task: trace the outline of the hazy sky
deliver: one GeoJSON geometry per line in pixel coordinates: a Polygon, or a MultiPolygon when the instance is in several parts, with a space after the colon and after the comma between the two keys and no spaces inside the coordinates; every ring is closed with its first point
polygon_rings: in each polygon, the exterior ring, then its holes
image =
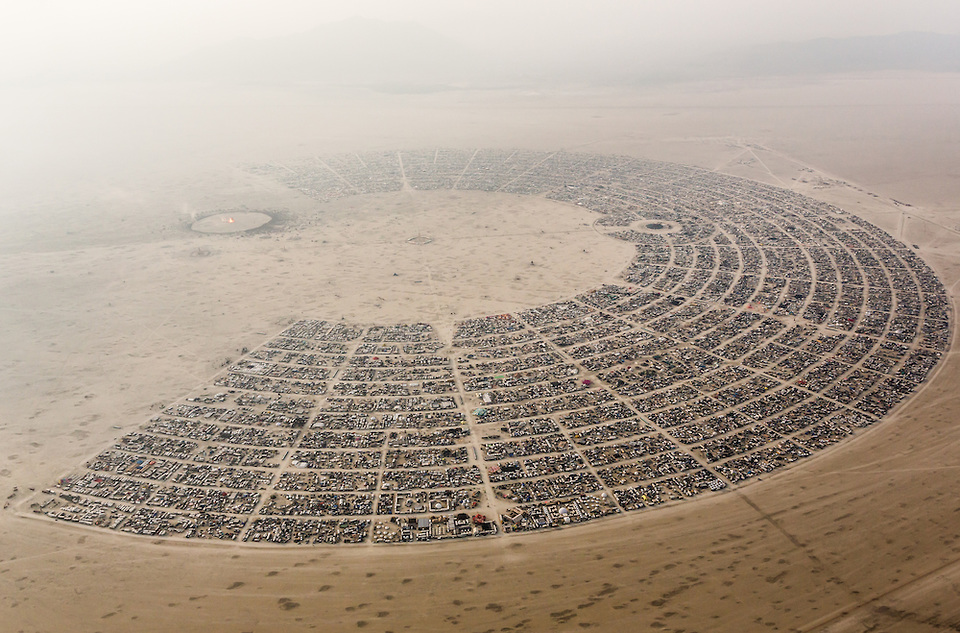
{"type": "Polygon", "coordinates": [[[262,38],[292,33],[353,16],[417,22],[477,48],[490,47],[543,58],[565,51],[630,50],[653,56],[765,41],[893,33],[907,30],[960,33],[960,2],[954,0],[723,0],[177,0],[4,0],[0,5],[0,80],[46,73],[68,74],[164,62],[203,46],[244,37],[262,38]]]}

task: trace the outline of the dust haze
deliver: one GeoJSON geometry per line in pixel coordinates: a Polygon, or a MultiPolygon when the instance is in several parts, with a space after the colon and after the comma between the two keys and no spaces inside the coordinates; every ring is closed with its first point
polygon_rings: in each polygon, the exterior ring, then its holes
{"type": "Polygon", "coordinates": [[[960,622],[960,534],[955,516],[958,358],[948,350],[934,376],[883,421],[855,439],[753,483],[708,498],[549,532],[419,545],[276,547],[145,538],[37,519],[29,504],[34,496],[176,401],[206,384],[228,363],[304,316],[367,323],[421,320],[445,322],[543,305],[616,280],[634,249],[591,230],[589,212],[542,198],[460,191],[380,193],[323,203],[256,172],[255,165],[292,165],[328,156],[445,149],[583,153],[679,163],[783,188],[854,213],[904,242],[934,270],[947,290],[954,330],[960,260],[960,19],[955,2],[879,7],[874,2],[812,3],[790,9],[757,2],[602,3],[365,2],[350,7],[292,1],[270,7],[255,1],[153,5],[47,2],[5,10],[0,100],[0,478],[0,631],[126,630],[536,630],[654,628],[665,630],[940,631],[960,622]],[[260,211],[279,221],[251,234],[200,233],[190,227],[202,218],[260,211]],[[424,234],[449,238],[427,254],[405,241],[424,234]]]}

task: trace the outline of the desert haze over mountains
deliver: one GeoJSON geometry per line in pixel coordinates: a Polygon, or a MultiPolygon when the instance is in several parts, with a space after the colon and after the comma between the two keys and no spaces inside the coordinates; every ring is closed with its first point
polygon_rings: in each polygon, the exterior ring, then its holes
{"type": "Polygon", "coordinates": [[[819,39],[731,46],[706,54],[695,49],[652,57],[638,45],[618,48],[572,48],[548,59],[515,58],[512,51],[463,43],[417,24],[352,18],[292,35],[270,38],[237,40],[203,48],[151,69],[138,69],[135,74],[162,79],[175,78],[207,81],[275,84],[290,82],[325,85],[362,85],[391,88],[434,89],[470,86],[493,87],[512,86],[527,82],[627,85],[744,77],[812,75],[893,70],[952,72],[960,70],[960,36],[908,31],[891,35],[819,39]]]}

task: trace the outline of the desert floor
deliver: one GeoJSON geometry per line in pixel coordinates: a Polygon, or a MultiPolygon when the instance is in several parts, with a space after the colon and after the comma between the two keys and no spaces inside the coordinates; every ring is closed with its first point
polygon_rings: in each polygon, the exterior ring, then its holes
{"type": "Polygon", "coordinates": [[[546,630],[935,631],[960,629],[960,425],[960,357],[951,352],[923,390],[870,432],[777,475],[711,498],[549,533],[433,545],[280,548],[153,541],[34,520],[24,508],[32,488],[41,489],[150,416],[151,410],[204,384],[225,363],[301,316],[377,322],[417,318],[442,321],[535,305],[613,280],[630,258],[630,248],[593,232],[589,213],[545,200],[468,192],[423,192],[356,197],[325,206],[238,168],[246,163],[290,160],[333,152],[448,147],[493,147],[614,153],[686,163],[790,188],[861,215],[912,245],[940,275],[957,306],[960,258],[960,75],[888,74],[609,90],[501,90],[382,95],[364,92],[165,86],[9,88],[0,107],[6,150],[0,160],[0,350],[0,534],[0,631],[546,630]],[[195,217],[226,210],[281,210],[289,217],[318,217],[315,223],[288,222],[283,232],[237,236],[191,233],[195,217]],[[444,237],[429,252],[405,242],[418,234],[444,237]]]}

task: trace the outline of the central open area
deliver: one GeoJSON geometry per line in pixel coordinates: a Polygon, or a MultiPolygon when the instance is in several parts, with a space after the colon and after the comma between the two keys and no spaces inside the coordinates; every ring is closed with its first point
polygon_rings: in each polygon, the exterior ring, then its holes
{"type": "Polygon", "coordinates": [[[363,322],[399,320],[429,321],[449,335],[452,323],[461,318],[537,305],[614,279],[634,255],[631,245],[613,240],[591,226],[598,216],[577,206],[536,197],[477,191],[405,191],[354,196],[320,205],[313,216],[291,218],[284,229],[264,236],[214,238],[201,242],[216,256],[180,261],[183,266],[200,268],[202,281],[215,281],[215,292],[231,296],[250,292],[278,303],[299,314],[322,314],[363,322]]]}

